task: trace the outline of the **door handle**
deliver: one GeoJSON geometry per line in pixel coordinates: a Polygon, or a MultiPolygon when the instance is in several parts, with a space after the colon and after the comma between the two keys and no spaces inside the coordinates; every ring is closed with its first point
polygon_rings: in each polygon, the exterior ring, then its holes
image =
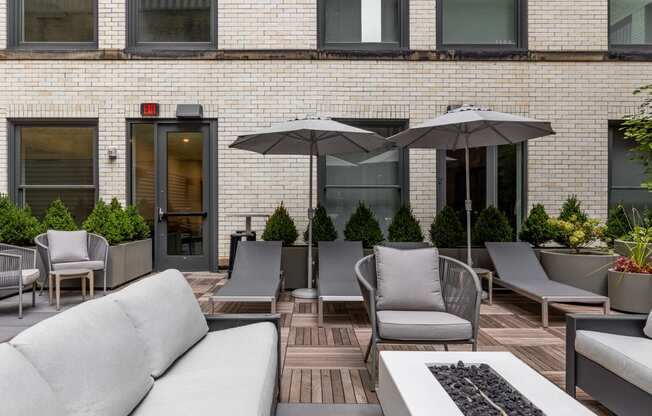
{"type": "Polygon", "coordinates": [[[160,206],[158,209],[158,221],[161,222],[163,221],[166,215],[164,211],[160,206]]]}

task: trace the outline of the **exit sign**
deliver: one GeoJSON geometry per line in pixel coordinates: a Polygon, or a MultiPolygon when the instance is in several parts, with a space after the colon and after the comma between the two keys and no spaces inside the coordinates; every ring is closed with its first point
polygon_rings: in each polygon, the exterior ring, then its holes
{"type": "Polygon", "coordinates": [[[159,104],[157,103],[142,103],[140,108],[141,116],[146,117],[157,117],[159,114],[159,104]]]}

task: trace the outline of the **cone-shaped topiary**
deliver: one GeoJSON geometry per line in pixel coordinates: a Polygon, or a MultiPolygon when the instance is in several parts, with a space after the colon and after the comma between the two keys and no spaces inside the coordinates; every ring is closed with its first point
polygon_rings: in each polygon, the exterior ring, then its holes
{"type": "Polygon", "coordinates": [[[474,227],[472,236],[475,243],[482,245],[486,242],[505,242],[512,241],[513,237],[513,229],[504,213],[498,209],[492,206],[489,206],[480,213],[474,227]]]}
{"type": "Polygon", "coordinates": [[[628,217],[624,206],[619,204],[611,209],[608,214],[608,218],[603,233],[603,240],[608,244],[613,244],[614,240],[623,238],[629,234],[633,230],[633,226],[628,217]]]}
{"type": "Polygon", "coordinates": [[[430,235],[432,243],[435,247],[446,248],[454,248],[464,244],[465,233],[458,214],[453,208],[446,206],[436,215],[430,228],[430,235]]]}
{"type": "Polygon", "coordinates": [[[410,207],[404,204],[396,213],[388,229],[388,241],[393,242],[422,242],[424,238],[419,222],[415,217],[410,207]]]}
{"type": "Polygon", "coordinates": [[[141,240],[149,238],[151,231],[149,226],[146,222],[144,218],[140,215],[136,206],[135,205],[131,205],[126,208],[125,213],[131,224],[133,231],[133,239],[137,240],[141,240]]]}
{"type": "Polygon", "coordinates": [[[294,243],[298,237],[298,233],[295,224],[282,202],[281,202],[267,222],[261,238],[266,241],[282,241],[284,245],[290,245],[294,243]]]}
{"type": "Polygon", "coordinates": [[[105,238],[110,245],[117,245],[123,241],[123,236],[121,232],[123,228],[119,223],[114,210],[102,200],[100,199],[96,204],[93,210],[82,224],[83,229],[90,233],[97,234],[105,238]]]}
{"type": "Polygon", "coordinates": [[[72,215],[61,199],[55,199],[50,205],[47,210],[42,223],[45,230],[74,231],[79,229],[72,215]]]}
{"type": "Polygon", "coordinates": [[[565,221],[573,221],[584,222],[589,218],[584,212],[581,207],[581,203],[578,199],[576,195],[570,195],[567,199],[562,206],[558,219],[565,221]]]}
{"type": "Polygon", "coordinates": [[[116,217],[117,223],[119,227],[119,232],[122,237],[121,242],[129,241],[133,240],[135,235],[135,231],[131,220],[124,209],[120,203],[117,198],[113,198],[110,204],[110,208],[116,217]]]}
{"type": "Polygon", "coordinates": [[[535,204],[531,210],[527,218],[523,223],[519,236],[520,240],[531,243],[535,247],[539,247],[553,238],[553,232],[549,223],[549,216],[546,211],[544,206],[540,204],[535,204]]]}
{"type": "Polygon", "coordinates": [[[360,202],[356,211],[352,214],[345,227],[344,234],[345,238],[350,241],[362,241],[364,248],[371,248],[383,241],[384,237],[378,222],[373,213],[363,202],[360,202]]]}
{"type": "Polygon", "coordinates": [[[37,218],[33,216],[31,210],[28,206],[24,208],[18,207],[6,196],[0,194],[0,242],[18,246],[30,246],[34,244],[33,239],[44,230],[37,218]]]}
{"type": "MultiPolygon", "coordinates": [[[[313,219],[313,245],[320,241],[333,241],[337,239],[338,233],[331,218],[327,214],[326,210],[323,206],[319,205],[315,211],[315,215],[313,219]]],[[[304,241],[309,242],[308,230],[307,228],[303,235],[304,241]]]]}

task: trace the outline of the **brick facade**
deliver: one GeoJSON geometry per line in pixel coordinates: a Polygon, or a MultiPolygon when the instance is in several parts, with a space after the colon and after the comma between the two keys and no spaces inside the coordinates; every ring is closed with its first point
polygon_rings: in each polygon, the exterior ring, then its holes
{"type": "MultiPolygon", "coordinates": [[[[492,60],[480,61],[307,60],[217,60],[180,58],[164,60],[52,60],[0,60],[0,192],[7,192],[7,118],[98,118],[99,130],[99,181],[100,197],[126,199],[127,179],[126,119],[138,117],[138,103],[149,101],[161,102],[161,118],[173,117],[176,103],[202,103],[205,117],[218,119],[218,191],[220,254],[225,256],[229,233],[243,225],[235,214],[254,211],[269,212],[282,200],[302,231],[306,224],[308,159],[304,157],[262,156],[227,148],[238,134],[250,132],[273,123],[308,114],[352,118],[403,118],[415,124],[443,112],[450,103],[473,103],[551,121],[558,135],[530,143],[528,159],[528,203],[544,203],[553,214],[567,194],[577,193],[590,214],[605,218],[607,210],[608,122],[632,111],[639,101],[630,94],[636,87],[649,82],[652,63],[619,61],[583,62],[559,62],[492,60]],[[108,148],[117,148],[118,159],[112,161],[107,157],[108,148]]],[[[220,1],[218,8],[218,47],[226,49],[312,49],[316,47],[316,0],[220,1]]],[[[607,14],[606,0],[591,2],[554,1],[532,0],[530,4],[530,49],[535,50],[606,50],[607,14]]],[[[431,222],[436,202],[436,152],[416,149],[410,153],[410,200],[425,229],[431,222]]],[[[125,48],[125,1],[99,0],[99,48],[118,49],[125,48]]],[[[410,0],[410,44],[413,49],[435,49],[435,1],[410,0]]],[[[5,0],[0,0],[0,49],[6,36],[5,0]]],[[[258,219],[253,227],[260,230],[264,224],[258,219]]]]}

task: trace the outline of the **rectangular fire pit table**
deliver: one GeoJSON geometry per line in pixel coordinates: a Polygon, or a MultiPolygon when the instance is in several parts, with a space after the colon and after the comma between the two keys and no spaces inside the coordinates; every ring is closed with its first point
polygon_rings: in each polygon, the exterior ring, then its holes
{"type": "Polygon", "coordinates": [[[463,414],[439,383],[428,367],[433,365],[456,364],[459,360],[468,365],[487,364],[547,416],[572,416],[596,415],[509,352],[426,352],[382,351],[380,357],[378,397],[385,416],[463,416],[463,414]]]}

